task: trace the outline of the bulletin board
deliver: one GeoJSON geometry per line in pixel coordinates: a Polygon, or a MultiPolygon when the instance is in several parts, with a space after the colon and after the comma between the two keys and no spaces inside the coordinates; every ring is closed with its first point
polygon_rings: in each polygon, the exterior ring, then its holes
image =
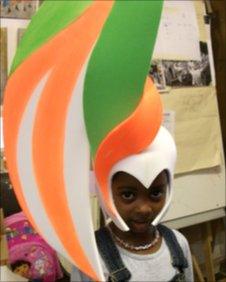
{"type": "Polygon", "coordinates": [[[163,221],[171,227],[180,228],[225,216],[226,197],[225,184],[225,166],[219,117],[212,48],[210,29],[211,22],[205,10],[204,1],[181,1],[181,7],[174,1],[165,1],[165,18],[162,23],[163,32],[161,38],[156,47],[156,58],[155,63],[157,75],[153,72],[153,65],[151,74],[155,78],[157,86],[161,92],[165,110],[168,114],[166,124],[172,131],[177,145],[178,157],[174,182],[174,194],[172,204],[169,211],[163,221]],[[167,35],[170,42],[169,50],[161,48],[161,41],[166,42],[167,35]],[[189,39],[193,47],[186,42],[188,51],[186,52],[185,38],[189,39]],[[184,44],[179,44],[181,39],[184,44]],[[174,34],[171,38],[169,33],[174,34]]]}
{"type": "MultiPolygon", "coordinates": [[[[217,97],[210,31],[210,23],[206,14],[204,2],[200,1],[189,1],[165,1],[160,27],[154,53],[154,58],[150,64],[149,74],[153,79],[162,96],[165,113],[164,125],[169,129],[174,136],[178,151],[178,158],[174,183],[174,195],[171,207],[164,220],[167,224],[178,228],[223,216],[225,212],[225,166],[217,101],[217,97]]],[[[34,7],[29,6],[28,15],[13,15],[1,18],[1,31],[4,35],[2,44],[6,53],[0,55],[4,58],[2,73],[8,73],[18,44],[30,20],[34,7]]],[[[93,208],[94,220],[98,225],[99,219],[98,207],[95,201],[93,208]]],[[[31,1],[36,4],[36,10],[40,1],[31,1]]],[[[7,13],[7,7],[0,7],[5,9],[3,13],[7,13]]]]}

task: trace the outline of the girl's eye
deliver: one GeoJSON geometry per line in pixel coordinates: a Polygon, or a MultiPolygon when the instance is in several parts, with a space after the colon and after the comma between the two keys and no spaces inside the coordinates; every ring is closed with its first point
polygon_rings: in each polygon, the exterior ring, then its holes
{"type": "Polygon", "coordinates": [[[135,194],[133,192],[129,191],[125,191],[121,193],[121,197],[125,200],[133,200],[135,198],[135,194]]]}
{"type": "Polygon", "coordinates": [[[155,200],[159,200],[163,197],[164,197],[165,194],[164,191],[160,190],[154,190],[150,192],[150,197],[155,200]]]}

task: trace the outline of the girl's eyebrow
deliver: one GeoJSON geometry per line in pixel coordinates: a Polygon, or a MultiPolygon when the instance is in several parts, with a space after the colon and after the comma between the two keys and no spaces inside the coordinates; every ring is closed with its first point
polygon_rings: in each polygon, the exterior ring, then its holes
{"type": "Polygon", "coordinates": [[[118,186],[117,185],[117,189],[121,190],[126,189],[137,190],[137,187],[130,185],[123,184],[118,186]]]}

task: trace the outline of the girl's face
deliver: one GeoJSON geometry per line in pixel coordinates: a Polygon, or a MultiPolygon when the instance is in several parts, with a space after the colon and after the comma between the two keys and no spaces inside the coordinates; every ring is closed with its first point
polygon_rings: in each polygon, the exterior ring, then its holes
{"type": "Polygon", "coordinates": [[[147,232],[150,228],[151,223],[162,209],[165,203],[168,181],[166,172],[162,171],[155,179],[151,185],[148,189],[143,186],[136,178],[131,175],[124,172],[119,172],[113,177],[112,186],[112,190],[114,202],[117,210],[130,229],[131,233],[143,233],[147,232]]]}

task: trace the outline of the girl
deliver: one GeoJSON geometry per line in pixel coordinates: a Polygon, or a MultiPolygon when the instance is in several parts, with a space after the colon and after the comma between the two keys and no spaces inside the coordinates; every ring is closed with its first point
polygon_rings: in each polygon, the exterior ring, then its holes
{"type": "MultiPolygon", "coordinates": [[[[174,142],[167,130],[161,127],[156,137],[153,142],[147,149],[140,153],[126,158],[115,165],[112,170],[111,184],[112,194],[115,206],[124,224],[128,227],[128,231],[124,231],[112,221],[103,228],[96,232],[96,237],[106,280],[119,281],[193,281],[193,273],[191,260],[191,256],[188,243],[184,236],[176,230],[171,230],[162,225],[158,224],[161,219],[167,210],[171,200],[172,190],[171,184],[176,155],[176,151],[174,142]]],[[[88,277],[85,277],[83,273],[74,268],[70,281],[89,281],[88,277]]]]}
{"type": "MultiPolygon", "coordinates": [[[[178,234],[158,225],[168,208],[172,193],[171,185],[176,153],[174,142],[168,133],[160,127],[162,120],[162,105],[160,97],[153,83],[147,76],[155,45],[164,1],[158,1],[53,1],[45,1],[33,19],[21,42],[14,60],[4,96],[4,135],[5,153],[11,179],[21,206],[32,224],[52,247],[94,280],[98,281],[121,275],[117,280],[145,280],[150,281],[174,279],[178,273],[184,275],[187,264],[184,256],[189,257],[185,242],[178,234]],[[99,190],[99,198],[104,211],[113,222],[96,235],[99,251],[96,246],[91,218],[88,177],[90,154],[91,156],[99,190]],[[142,264],[146,269],[136,263],[136,268],[123,257],[124,253],[144,259],[153,255],[153,263],[148,259],[142,264]],[[102,251],[103,245],[105,250],[111,250],[118,256],[109,255],[102,251]],[[99,252],[102,258],[102,266],[106,268],[104,277],[99,256],[99,252]],[[121,191],[121,181],[128,191],[121,191]],[[161,269],[166,269],[157,274],[152,271],[161,269]],[[110,267],[112,262],[117,263],[117,267],[110,267]],[[125,269],[126,277],[120,270],[125,269]],[[145,208],[144,212],[136,211],[145,208]],[[135,67],[130,67],[132,61],[135,67]]],[[[71,279],[77,281],[88,280],[77,272],[80,276],[71,279]]]]}

